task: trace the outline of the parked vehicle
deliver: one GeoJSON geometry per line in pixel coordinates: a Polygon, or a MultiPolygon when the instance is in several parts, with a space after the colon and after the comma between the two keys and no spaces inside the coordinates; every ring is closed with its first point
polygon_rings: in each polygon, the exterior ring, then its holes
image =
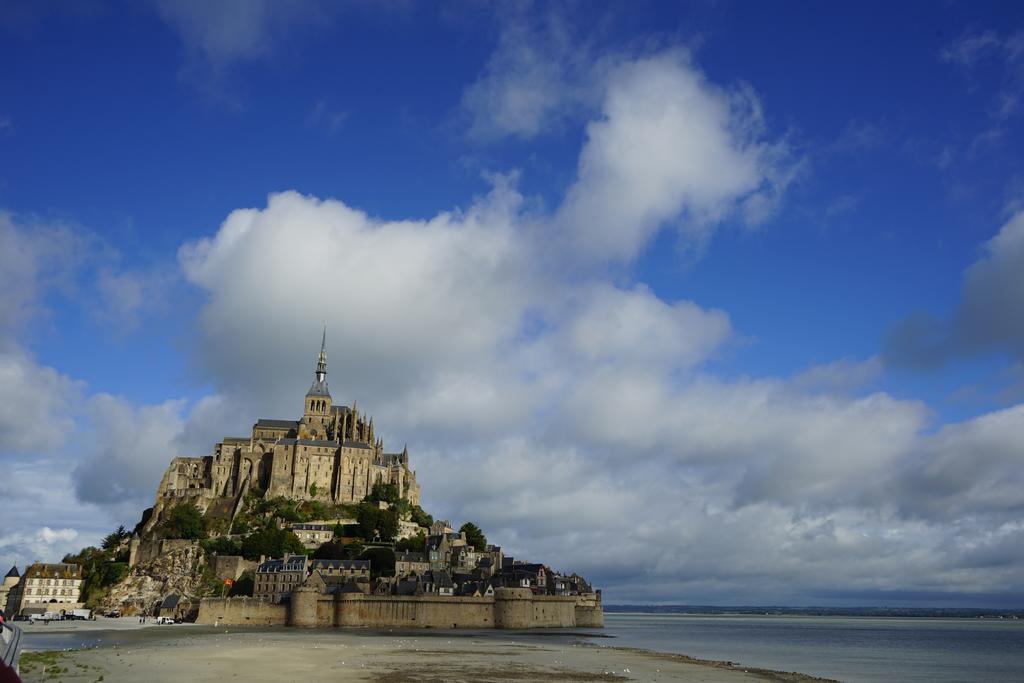
{"type": "Polygon", "coordinates": [[[42,614],[34,614],[29,616],[32,621],[43,621],[47,622],[52,621],[57,621],[61,619],[61,615],[57,613],[51,612],[47,612],[42,614]]]}
{"type": "Polygon", "coordinates": [[[120,618],[121,614],[120,610],[111,610],[105,615],[109,618],[120,618]]]}
{"type": "Polygon", "coordinates": [[[157,624],[173,624],[177,623],[173,617],[161,616],[157,618],[157,624]]]}

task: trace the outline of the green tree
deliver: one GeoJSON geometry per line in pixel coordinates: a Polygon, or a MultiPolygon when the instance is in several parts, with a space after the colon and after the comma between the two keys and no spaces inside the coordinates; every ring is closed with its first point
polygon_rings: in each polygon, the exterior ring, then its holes
{"type": "Polygon", "coordinates": [[[358,540],[355,540],[344,546],[344,559],[358,559],[362,554],[365,547],[362,541],[358,540]]]}
{"type": "Polygon", "coordinates": [[[219,538],[205,540],[200,543],[207,554],[230,555],[241,555],[241,544],[236,541],[226,538],[221,537],[219,538]]]}
{"type": "Polygon", "coordinates": [[[206,524],[201,512],[194,504],[184,503],[178,505],[169,512],[167,516],[159,525],[164,538],[177,539],[201,539],[206,537],[206,524]]]}
{"type": "Polygon", "coordinates": [[[281,558],[288,553],[304,553],[305,549],[298,537],[290,530],[267,527],[248,535],[241,543],[241,555],[250,560],[257,560],[262,555],[275,558],[281,558]]]}
{"type": "Polygon", "coordinates": [[[373,540],[378,527],[378,520],[380,511],[374,503],[364,501],[358,505],[356,514],[358,533],[359,537],[365,540],[373,540]]]}
{"type": "Polygon", "coordinates": [[[317,487],[315,483],[311,483],[309,487],[309,495],[315,497],[317,494],[317,487]]]}
{"type": "Polygon", "coordinates": [[[480,528],[472,522],[466,522],[460,527],[459,532],[464,533],[468,544],[474,547],[477,551],[482,551],[486,549],[487,543],[486,538],[480,528]]]}
{"type": "Polygon", "coordinates": [[[371,578],[375,579],[382,576],[389,577],[394,576],[395,572],[395,552],[389,548],[383,547],[372,547],[364,550],[361,557],[370,561],[371,578]]]}
{"type": "Polygon", "coordinates": [[[425,548],[426,536],[422,531],[415,536],[398,540],[395,545],[396,551],[400,551],[423,552],[425,548]]]}
{"type": "Polygon", "coordinates": [[[315,559],[346,559],[345,545],[340,541],[328,541],[319,546],[312,556],[315,559]]]}
{"type": "Polygon", "coordinates": [[[373,501],[383,501],[392,504],[396,504],[400,498],[397,486],[389,483],[375,483],[372,488],[370,494],[366,496],[366,500],[373,501]]]}
{"type": "Polygon", "coordinates": [[[377,527],[381,541],[390,541],[394,539],[398,532],[399,526],[399,520],[398,513],[394,510],[390,509],[388,510],[380,511],[377,521],[377,527]]]}
{"type": "Polygon", "coordinates": [[[252,596],[254,588],[254,575],[252,571],[246,571],[234,582],[229,591],[229,597],[242,596],[252,596]]]}
{"type": "Polygon", "coordinates": [[[419,505],[412,507],[410,514],[411,520],[420,526],[427,527],[429,528],[433,523],[433,519],[431,515],[427,514],[419,505]]]}
{"type": "Polygon", "coordinates": [[[116,531],[105,536],[102,541],[101,546],[104,550],[112,550],[117,548],[120,544],[122,539],[116,531]]]}

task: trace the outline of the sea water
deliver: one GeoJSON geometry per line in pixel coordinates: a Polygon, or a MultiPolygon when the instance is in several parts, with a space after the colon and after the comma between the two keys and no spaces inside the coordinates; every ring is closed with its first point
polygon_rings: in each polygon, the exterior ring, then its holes
{"type": "Polygon", "coordinates": [[[799,672],[846,681],[1024,681],[1024,620],[929,618],[796,616],[754,616],[606,613],[603,634],[614,638],[594,638],[594,644],[616,647],[633,647],[684,654],[703,659],[726,660],[753,667],[799,672]]]}

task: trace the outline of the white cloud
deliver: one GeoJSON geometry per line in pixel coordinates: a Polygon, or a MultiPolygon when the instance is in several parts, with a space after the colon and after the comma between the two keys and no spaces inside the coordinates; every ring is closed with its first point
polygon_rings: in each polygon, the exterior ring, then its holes
{"type": "Polygon", "coordinates": [[[45,544],[53,544],[59,541],[67,542],[75,540],[78,536],[78,532],[74,529],[70,528],[66,528],[55,530],[44,526],[39,533],[39,537],[45,544]]]}
{"type": "Polygon", "coordinates": [[[539,17],[526,11],[522,15],[503,18],[498,45],[488,62],[481,77],[466,89],[461,100],[461,108],[469,120],[468,133],[472,139],[484,141],[509,136],[529,139],[557,128],[596,105],[599,100],[603,76],[616,60],[615,56],[596,53],[587,42],[576,36],[572,26],[555,12],[545,12],[539,17]]]}
{"type": "Polygon", "coordinates": [[[289,193],[271,196],[266,208],[235,211],[213,237],[182,248],[181,267],[206,296],[198,358],[222,393],[208,405],[210,433],[220,416],[245,408],[248,418],[295,416],[310,378],[320,322],[328,320],[329,379],[336,401],[359,399],[393,449],[408,441],[428,509],[457,523],[472,518],[511,553],[588,573],[609,590],[610,599],[701,600],[790,593],[797,601],[838,588],[851,598],[894,590],[999,590],[1019,584],[1020,572],[1004,565],[1020,536],[1006,521],[1024,507],[1014,492],[1010,454],[975,461],[965,454],[987,449],[988,420],[1006,423],[999,440],[1014,432],[1013,422],[993,415],[930,434],[932,416],[924,404],[860,389],[878,376],[878,360],[842,360],[813,367],[794,378],[714,378],[706,365],[733,337],[728,315],[685,301],[666,301],[644,285],[621,286],[548,269],[514,190],[504,181],[468,209],[421,221],[387,221],[371,218],[342,204],[289,193]],[[984,559],[972,554],[983,537],[984,559]]]}
{"type": "Polygon", "coordinates": [[[51,451],[63,445],[75,427],[74,409],[82,394],[84,386],[52,368],[38,365],[33,359],[16,347],[9,351],[0,350],[0,457],[15,452],[30,452],[51,451]]]}
{"type": "MultiPolygon", "coordinates": [[[[945,48],[940,54],[942,61],[954,64],[966,70],[969,75],[973,75],[975,69],[984,62],[996,62],[997,68],[992,72],[1000,77],[1001,82],[994,96],[989,114],[994,120],[1002,122],[1018,114],[1021,110],[1021,102],[1024,95],[1024,31],[1004,35],[994,30],[964,32],[962,36],[945,48]]],[[[998,127],[990,129],[976,138],[974,147],[994,135],[999,136],[1003,132],[998,127]]]]}
{"type": "Polygon", "coordinates": [[[601,117],[587,126],[587,141],[581,153],[576,179],[553,221],[566,234],[572,254],[585,261],[630,262],[666,223],[673,222],[686,244],[698,246],[705,242],[718,222],[739,211],[749,225],[766,219],[796,171],[784,163],[785,145],[764,140],[762,113],[756,97],[748,87],[729,93],[708,82],[683,51],[674,51],[622,65],[610,75],[601,117]]]}
{"type": "Polygon", "coordinates": [[[985,244],[984,255],[967,270],[964,277],[962,301],[955,325],[965,346],[1006,348],[1019,359],[1024,359],[1024,211],[1013,216],[1000,230],[998,234],[985,244]]]}
{"type": "MultiPolygon", "coordinates": [[[[117,524],[102,510],[74,499],[71,473],[73,458],[69,456],[38,453],[28,458],[8,459],[3,465],[3,474],[0,478],[0,500],[5,501],[0,515],[0,564],[5,572],[12,563],[23,567],[34,560],[57,561],[67,553],[76,551],[84,545],[97,544],[100,538],[117,524]]],[[[135,510],[132,517],[139,513],[135,510]]]]}
{"type": "Polygon", "coordinates": [[[229,0],[213,3],[196,0],[156,0],[156,8],[161,17],[178,31],[187,51],[205,60],[212,69],[219,70],[235,62],[263,57],[272,53],[275,43],[297,28],[318,24],[330,20],[330,10],[317,3],[304,0],[282,3],[265,0],[229,0]]]}
{"type": "Polygon", "coordinates": [[[965,271],[959,304],[954,315],[946,320],[920,311],[902,320],[888,333],[884,357],[891,364],[925,368],[937,367],[958,356],[995,352],[1006,354],[1018,361],[1024,360],[1024,212],[1017,212],[1003,225],[997,235],[984,244],[982,256],[965,271]]]}
{"type": "Polygon", "coordinates": [[[34,531],[16,532],[0,532],[0,565],[4,574],[10,566],[20,564],[23,572],[28,563],[34,561],[53,561],[67,553],[76,551],[75,542],[80,542],[78,530],[71,528],[53,529],[45,526],[34,531]]]}
{"type": "Polygon", "coordinates": [[[122,399],[105,394],[96,394],[90,398],[86,410],[88,421],[86,444],[74,470],[75,490],[81,500],[103,504],[134,505],[151,500],[162,474],[173,457],[177,455],[175,441],[183,429],[183,400],[169,401],[162,404],[137,407],[122,399]]]}
{"type": "Polygon", "coordinates": [[[0,348],[9,344],[28,322],[45,311],[45,299],[52,290],[68,290],[80,267],[84,254],[90,251],[90,238],[72,227],[59,223],[50,223],[33,220],[16,220],[12,214],[0,211],[0,293],[0,348]]]}
{"type": "Polygon", "coordinates": [[[810,390],[824,391],[834,393],[843,393],[859,389],[871,384],[880,378],[884,368],[881,359],[875,356],[863,361],[857,361],[846,358],[831,362],[812,366],[799,374],[794,378],[794,382],[797,386],[810,390]]]}

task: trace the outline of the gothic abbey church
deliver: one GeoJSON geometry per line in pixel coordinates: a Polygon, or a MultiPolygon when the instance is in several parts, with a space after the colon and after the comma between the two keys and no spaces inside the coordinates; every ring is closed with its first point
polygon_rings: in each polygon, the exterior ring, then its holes
{"type": "Polygon", "coordinates": [[[269,498],[280,496],[300,500],[316,500],[333,503],[352,503],[361,501],[375,483],[394,483],[400,494],[416,506],[420,503],[420,490],[414,471],[410,471],[407,448],[400,453],[385,453],[382,439],[375,437],[373,419],[359,413],[354,401],[352,407],[333,404],[327,383],[326,330],[316,365],[314,380],[305,397],[303,416],[300,420],[258,419],[249,437],[227,437],[215,446],[213,455],[202,457],[174,457],[160,484],[149,528],[158,521],[163,511],[183,502],[192,502],[203,511],[230,517],[245,493],[253,488],[262,491],[269,498]]]}

